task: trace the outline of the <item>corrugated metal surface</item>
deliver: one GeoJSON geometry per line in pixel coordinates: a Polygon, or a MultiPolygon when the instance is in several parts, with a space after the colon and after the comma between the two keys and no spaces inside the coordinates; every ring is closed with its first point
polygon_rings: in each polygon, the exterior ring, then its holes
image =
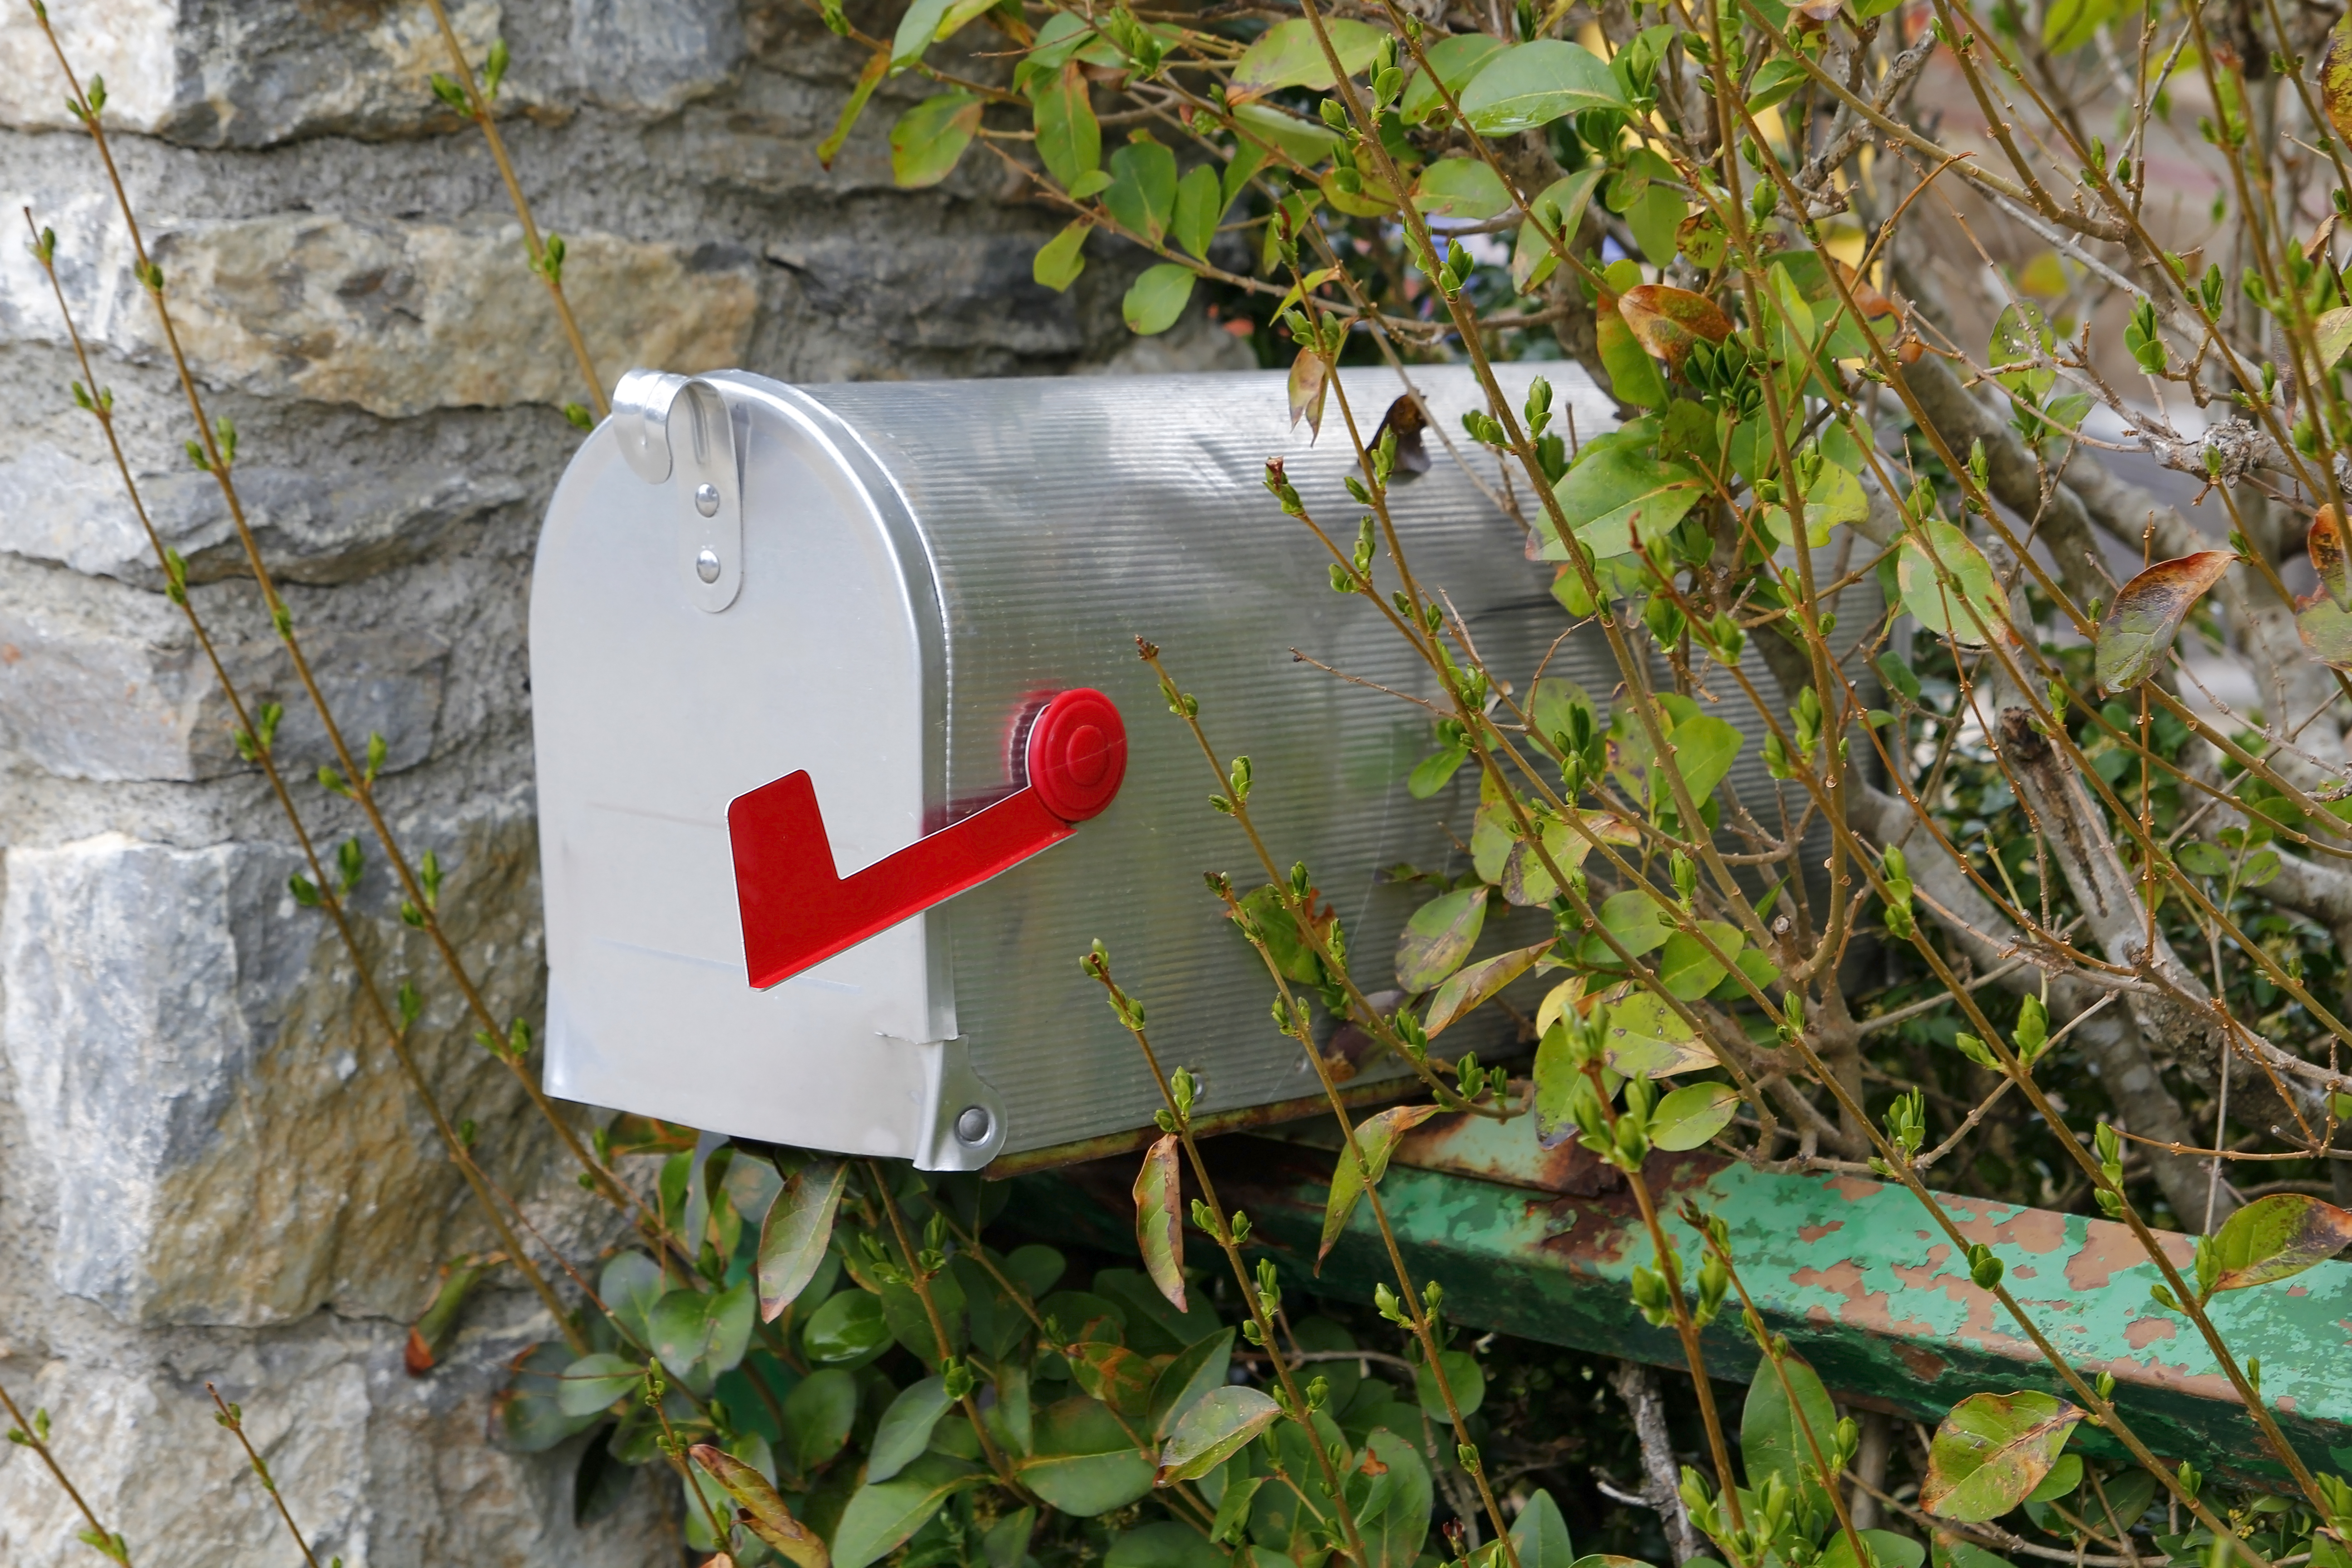
{"type": "MultiPolygon", "coordinates": [[[[1265,879],[1239,827],[1207,806],[1215,779],[1135,655],[1136,635],[1157,641],[1222,754],[1254,758],[1255,816],[1279,865],[1304,858],[1345,921],[1359,984],[1388,987],[1396,933],[1424,890],[1379,885],[1376,869],[1402,861],[1459,873],[1475,800],[1472,775],[1435,801],[1412,801],[1403,776],[1433,746],[1429,713],[1292,660],[1293,647],[1365,679],[1428,697],[1433,681],[1372,605],[1331,592],[1323,548],[1261,488],[1265,459],[1279,454],[1318,522],[1351,542],[1360,513],[1341,485],[1351,466],[1336,398],[1318,444],[1288,428],[1284,377],[1266,375],[807,388],[861,435],[893,474],[930,547],[945,613],[950,679],[947,797],[961,805],[1004,778],[1004,722],[1026,694],[1084,682],[1111,693],[1128,718],[1132,759],[1122,797],[1066,845],[954,902],[949,921],[958,1023],[975,1066],[1009,1105],[1008,1152],[1146,1122],[1159,1101],[1142,1062],[1076,961],[1097,937],[1109,945],[1123,983],[1146,1002],[1164,1060],[1193,1067],[1215,1108],[1293,1097],[1312,1088],[1311,1069],[1270,1025],[1266,976],[1200,881],[1202,871],[1227,870],[1244,887],[1265,879]]],[[[1433,470],[1399,487],[1396,510],[1415,575],[1452,595],[1495,667],[1522,684],[1565,622],[1548,591],[1552,568],[1524,560],[1521,534],[1432,441],[1433,470]]],[[[1477,396],[1466,369],[1417,368],[1414,379],[1449,429],[1477,396]]],[[[1604,647],[1580,638],[1552,667],[1604,694],[1615,681],[1604,647]]],[[[1587,434],[1608,424],[1607,404],[1571,367],[1548,366],[1587,434]]],[[[1401,388],[1391,374],[1369,370],[1345,378],[1367,432],[1401,388]]],[[[1522,365],[1507,381],[1517,398],[1536,369],[1522,365]]],[[[1517,915],[1526,941],[1541,935],[1541,917],[1517,915]]],[[[1494,459],[1471,457],[1492,484],[1494,459]]]]}

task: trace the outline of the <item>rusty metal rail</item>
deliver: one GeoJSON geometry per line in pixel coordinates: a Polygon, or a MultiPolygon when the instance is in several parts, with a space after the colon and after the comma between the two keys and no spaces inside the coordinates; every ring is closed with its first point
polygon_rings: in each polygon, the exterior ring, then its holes
{"type": "MultiPolygon", "coordinates": [[[[1932,1422],[1973,1391],[2063,1387],[1904,1188],[1853,1177],[1767,1174],[1706,1153],[1653,1154],[1644,1173],[1669,1215],[1687,1198],[1727,1222],[1742,1278],[1769,1321],[1846,1401],[1932,1422]]],[[[1629,1193],[1576,1148],[1538,1149],[1528,1122],[1440,1116],[1402,1142],[1380,1190],[1412,1268],[1444,1283],[1448,1313],[1462,1323],[1680,1369],[1684,1361],[1672,1331],[1648,1326],[1629,1300],[1630,1271],[1653,1251],[1629,1193]]],[[[2252,1426],[2191,1325],[2149,1299],[2156,1271],[2122,1225],[1948,1194],[1941,1200],[1964,1237],[1990,1247],[2006,1264],[2006,1282],[2045,1333],[2086,1373],[2113,1372],[2126,1417],[2158,1453],[2269,1476],[2252,1426]]],[[[2263,1387],[2286,1433],[2315,1466],[2352,1468],[2352,1265],[2328,1262],[2283,1284],[2219,1297],[2211,1314],[2238,1355],[2261,1358],[2263,1387]]],[[[1256,1235],[1301,1288],[1365,1300],[1389,1268],[1369,1211],[1360,1205],[1318,1279],[1310,1277],[1338,1130],[1327,1122],[1206,1143],[1223,1198],[1249,1211],[1256,1235]]],[[[1033,1226],[1046,1214],[1130,1246],[1122,1202],[1133,1173],[1120,1161],[1022,1179],[1033,1226]]],[[[1745,1382],[1758,1354],[1733,1310],[1706,1331],[1710,1373],[1745,1382]]],[[[1697,1238],[1675,1220],[1667,1227],[1695,1272],[1697,1238]]],[[[2194,1242],[2176,1237],[2174,1261],[2187,1266],[2194,1242]]],[[[2120,1452],[2109,1438],[2084,1434],[2094,1452],[2120,1452]]]]}

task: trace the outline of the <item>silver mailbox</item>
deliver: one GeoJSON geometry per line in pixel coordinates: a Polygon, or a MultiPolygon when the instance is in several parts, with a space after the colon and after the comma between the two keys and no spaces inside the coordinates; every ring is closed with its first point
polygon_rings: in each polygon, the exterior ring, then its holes
{"type": "MultiPolygon", "coordinates": [[[[1413,801],[1403,779],[1433,743],[1425,712],[1294,659],[1293,648],[1366,680],[1430,695],[1431,682],[1370,604],[1329,589],[1327,554],[1263,489],[1264,462],[1277,454],[1320,519],[1352,541],[1357,515],[1341,485],[1352,467],[1335,400],[1320,443],[1289,426],[1282,374],[789,386],[739,372],[688,379],[634,372],[611,418],[580,449],[551,501],[535,566],[530,640],[550,963],[546,1085],[556,1095],[748,1137],[956,1168],[1148,1124],[1159,1099],[1138,1053],[1077,963],[1095,938],[1108,942],[1122,982],[1149,1005],[1155,1044],[1202,1077],[1209,1110],[1292,1100],[1317,1091],[1308,1065],[1269,1025],[1265,973],[1200,881],[1206,869],[1264,880],[1238,829],[1206,806],[1213,781],[1135,651],[1138,634],[1158,641],[1223,753],[1254,758],[1255,813],[1282,863],[1304,858],[1345,922],[1360,985],[1389,988],[1395,938],[1415,899],[1379,876],[1397,861],[1461,870],[1472,795],[1413,801]],[[894,924],[870,893],[929,855],[920,844],[986,813],[994,824],[944,841],[971,887],[894,924]],[[1108,805],[1071,824],[1037,815],[1032,767],[1047,742],[1060,769],[1108,805]],[[793,922],[806,967],[777,963],[746,923],[793,922]],[[1052,842],[989,877],[992,835],[1020,848],[1052,842]],[[1097,692],[1118,716],[1045,705],[1070,691],[1097,692]]],[[[1431,469],[1399,486],[1397,510],[1417,574],[1452,595],[1496,669],[1522,683],[1566,624],[1515,528],[1433,439],[1431,469]]],[[[1451,431],[1479,395],[1466,369],[1415,369],[1434,418],[1451,431]]],[[[1609,404],[1573,366],[1545,365],[1584,434],[1609,426],[1609,404]]],[[[1375,423],[1401,389],[1392,373],[1347,374],[1359,419],[1375,423]]],[[[1606,693],[1605,651],[1579,642],[1550,666],[1606,693]]],[[[1465,1022],[1454,1049],[1496,1047],[1465,1022]]],[[[1506,367],[1517,400],[1535,367],[1506,367]]]]}

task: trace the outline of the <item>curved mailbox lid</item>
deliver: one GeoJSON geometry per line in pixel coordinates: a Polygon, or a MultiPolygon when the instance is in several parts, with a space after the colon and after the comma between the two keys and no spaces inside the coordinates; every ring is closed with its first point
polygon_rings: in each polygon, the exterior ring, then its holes
{"type": "Polygon", "coordinates": [[[940,813],[944,648],[929,565],[894,489],[837,419],[783,386],[731,374],[702,378],[723,395],[748,496],[740,592],[721,613],[709,613],[680,580],[671,477],[651,485],[625,462],[620,428],[608,425],[583,445],[552,500],[535,565],[530,636],[551,982],[547,1081],[551,1092],[729,1132],[936,1162],[941,1086],[953,1076],[937,1042],[954,1038],[956,1019],[922,920],[884,932],[765,996],[746,985],[725,813],[730,800],[803,766],[819,747],[835,767],[818,784],[842,870],[855,872],[919,837],[940,813]]]}

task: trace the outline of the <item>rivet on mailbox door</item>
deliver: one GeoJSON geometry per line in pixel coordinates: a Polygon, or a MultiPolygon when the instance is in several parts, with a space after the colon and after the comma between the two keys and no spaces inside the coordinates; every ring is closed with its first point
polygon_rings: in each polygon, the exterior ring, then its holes
{"type": "Polygon", "coordinates": [[[742,569],[741,447],[730,409],[717,389],[701,378],[634,370],[623,377],[613,400],[626,459],[640,477],[657,486],[674,479],[677,553],[689,598],[699,609],[715,614],[730,608],[740,592],[742,569]]]}

